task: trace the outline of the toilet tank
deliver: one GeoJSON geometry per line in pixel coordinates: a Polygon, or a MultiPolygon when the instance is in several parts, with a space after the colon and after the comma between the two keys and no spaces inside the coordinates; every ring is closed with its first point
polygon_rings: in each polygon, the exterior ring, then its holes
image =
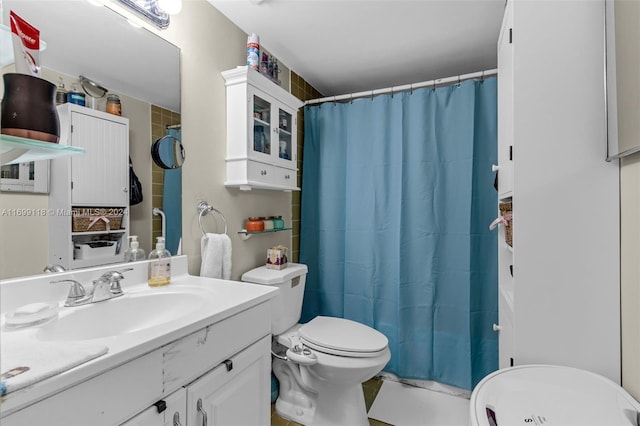
{"type": "Polygon", "coordinates": [[[276,335],[280,334],[295,325],[300,320],[306,277],[308,269],[306,265],[293,263],[289,263],[287,267],[281,270],[268,269],[264,266],[256,268],[244,273],[241,278],[242,281],[257,284],[274,286],[279,288],[279,292],[271,300],[271,330],[272,334],[276,335]]]}

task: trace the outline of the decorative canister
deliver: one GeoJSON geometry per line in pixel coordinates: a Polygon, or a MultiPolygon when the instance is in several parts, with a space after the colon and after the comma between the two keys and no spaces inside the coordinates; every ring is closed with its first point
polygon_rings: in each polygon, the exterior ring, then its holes
{"type": "Polygon", "coordinates": [[[0,121],[1,133],[14,136],[49,142],[58,143],[60,134],[60,127],[56,104],[56,86],[48,81],[34,76],[16,73],[8,73],[3,75],[4,91],[1,107],[2,111],[0,121]]]}
{"type": "Polygon", "coordinates": [[[79,92],[75,86],[72,86],[72,90],[68,92],[67,93],[67,102],[70,103],[82,106],[86,106],[86,98],[84,93],[79,92]]]}
{"type": "Polygon", "coordinates": [[[106,111],[106,112],[114,115],[121,116],[121,102],[119,96],[115,94],[110,94],[107,96],[106,111]]]}
{"type": "Polygon", "coordinates": [[[285,226],[284,221],[282,218],[282,216],[275,216],[273,219],[274,230],[275,229],[284,229],[285,226]]]}
{"type": "Polygon", "coordinates": [[[249,217],[246,222],[245,227],[246,230],[250,232],[259,232],[264,230],[264,223],[262,219],[257,217],[249,217]]]}
{"type": "Polygon", "coordinates": [[[273,218],[274,217],[271,216],[263,218],[264,225],[264,229],[265,231],[269,231],[274,229],[274,225],[273,218]]]}

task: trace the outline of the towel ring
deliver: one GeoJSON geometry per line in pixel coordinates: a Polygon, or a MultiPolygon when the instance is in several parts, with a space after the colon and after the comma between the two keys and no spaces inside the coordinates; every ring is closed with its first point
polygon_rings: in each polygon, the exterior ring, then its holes
{"type": "Polygon", "coordinates": [[[219,214],[222,219],[224,223],[224,233],[227,234],[228,229],[226,219],[222,212],[212,206],[205,201],[200,201],[197,206],[197,210],[199,213],[198,220],[201,231],[203,236],[207,236],[203,226],[202,221],[202,217],[207,215],[209,212],[214,211],[219,214]]]}

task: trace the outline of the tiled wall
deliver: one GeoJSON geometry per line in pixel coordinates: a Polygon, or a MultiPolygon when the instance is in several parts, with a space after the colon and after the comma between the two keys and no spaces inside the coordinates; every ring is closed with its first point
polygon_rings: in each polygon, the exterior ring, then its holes
{"type": "MultiPolygon", "coordinates": [[[[292,224],[293,228],[292,235],[292,262],[299,262],[300,234],[300,221],[301,191],[294,191],[292,197],[292,224]]],[[[315,89],[300,76],[291,70],[291,93],[298,98],[304,101],[323,97],[322,94],[315,89]]],[[[298,133],[297,138],[298,142],[297,147],[298,170],[297,183],[298,187],[302,187],[303,152],[304,140],[304,113],[302,107],[298,113],[298,133]]]]}
{"type": "MultiPolygon", "coordinates": [[[[152,141],[159,139],[166,134],[166,127],[172,125],[176,125],[181,123],[181,118],[180,113],[170,111],[152,104],[151,109],[152,141]]],[[[162,208],[163,198],[164,174],[164,170],[152,162],[152,208],[162,208]]],[[[162,235],[162,221],[161,216],[152,216],[152,241],[156,241],[156,238],[162,235]]]]}

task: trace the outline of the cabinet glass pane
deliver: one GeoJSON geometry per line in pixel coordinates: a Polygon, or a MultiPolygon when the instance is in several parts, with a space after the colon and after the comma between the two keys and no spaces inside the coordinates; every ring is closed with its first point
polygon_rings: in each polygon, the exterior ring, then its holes
{"type": "Polygon", "coordinates": [[[263,99],[258,96],[254,95],[253,100],[253,124],[253,151],[270,155],[271,151],[270,144],[271,144],[270,139],[271,130],[270,123],[271,118],[270,110],[271,106],[269,102],[263,99]]]}
{"type": "Polygon", "coordinates": [[[279,138],[279,158],[287,160],[292,160],[293,156],[292,149],[292,135],[291,131],[292,127],[292,116],[287,112],[279,108],[278,130],[279,138]]]}

